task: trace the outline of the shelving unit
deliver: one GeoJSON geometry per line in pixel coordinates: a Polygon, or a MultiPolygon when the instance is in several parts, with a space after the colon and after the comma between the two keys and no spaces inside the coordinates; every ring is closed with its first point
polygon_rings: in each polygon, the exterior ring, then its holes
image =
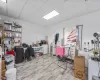
{"type": "MultiPolygon", "coordinates": [[[[7,38],[10,39],[12,46],[19,46],[21,44],[22,40],[22,26],[18,25],[15,23],[9,23],[5,22],[7,23],[4,22],[4,26],[5,24],[4,29],[4,38],[7,39],[7,38]]],[[[10,43],[10,42],[9,41],[9,43],[10,43]]]]}
{"type": "MultiPolygon", "coordinates": [[[[0,78],[1,78],[1,70],[3,70],[3,69],[1,69],[1,61],[2,61],[3,56],[5,58],[4,56],[5,56],[5,53],[8,47],[8,49],[11,49],[14,48],[14,46],[20,46],[22,42],[22,26],[18,25],[16,23],[5,22],[3,20],[0,20],[0,44],[2,48],[0,48],[0,49],[2,49],[2,50],[0,50],[2,54],[2,56],[0,57],[0,78]]],[[[13,62],[13,63],[16,64],[13,62]]],[[[15,57],[14,57],[15,58],[15,57]]],[[[15,60],[15,59],[14,59],[15,60]]],[[[6,71],[6,70],[5,70],[6,71]]],[[[1,79],[0,80],[1,80],[1,79]]]]}
{"type": "Polygon", "coordinates": [[[15,46],[20,46],[22,42],[22,26],[18,25],[19,24],[9,22],[5,22],[2,20],[0,20],[0,43],[2,46],[4,53],[5,51],[5,47],[8,46],[6,47],[10,46],[11,48],[11,49],[15,46]]]}

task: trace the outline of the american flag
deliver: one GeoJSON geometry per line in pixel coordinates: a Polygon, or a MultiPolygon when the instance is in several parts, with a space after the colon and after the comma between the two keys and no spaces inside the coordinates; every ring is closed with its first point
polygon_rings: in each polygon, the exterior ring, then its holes
{"type": "Polygon", "coordinates": [[[67,42],[76,42],[76,29],[73,29],[72,31],[67,38],[67,42]]]}

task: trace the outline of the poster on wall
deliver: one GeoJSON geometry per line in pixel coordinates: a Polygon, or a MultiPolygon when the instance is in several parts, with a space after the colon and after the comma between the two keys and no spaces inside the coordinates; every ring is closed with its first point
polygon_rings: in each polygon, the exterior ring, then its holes
{"type": "Polygon", "coordinates": [[[67,42],[66,46],[69,47],[73,47],[74,46],[75,48],[76,44],[76,28],[73,28],[69,33],[67,37],[67,41],[65,42],[67,42]]]}
{"type": "Polygon", "coordinates": [[[82,46],[82,31],[83,25],[77,25],[76,28],[72,29],[71,30],[69,34],[68,33],[67,41],[67,45],[66,43],[67,47],[70,47],[71,49],[71,53],[76,55],[77,56],[78,55],[78,51],[81,50],[82,46]]]}
{"type": "Polygon", "coordinates": [[[65,51],[67,56],[67,54],[69,54],[68,58],[73,59],[74,59],[75,53],[76,41],[76,28],[72,28],[74,29],[71,29],[67,36],[67,38],[66,43],[67,41],[66,46],[67,47],[65,51]]]}
{"type": "Polygon", "coordinates": [[[67,38],[67,42],[69,43],[73,43],[76,42],[76,29],[73,29],[70,33],[67,38]]]}

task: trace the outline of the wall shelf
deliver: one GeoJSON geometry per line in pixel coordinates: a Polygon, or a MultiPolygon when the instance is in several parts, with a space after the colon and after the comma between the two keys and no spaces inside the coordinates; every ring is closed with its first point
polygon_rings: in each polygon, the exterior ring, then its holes
{"type": "Polygon", "coordinates": [[[11,30],[3,30],[6,31],[13,31],[11,30]]]}
{"type": "Polygon", "coordinates": [[[10,22],[3,22],[5,23],[3,24],[12,25],[12,23],[10,22]]]}
{"type": "Polygon", "coordinates": [[[6,38],[14,38],[12,37],[3,37],[6,38]]]}

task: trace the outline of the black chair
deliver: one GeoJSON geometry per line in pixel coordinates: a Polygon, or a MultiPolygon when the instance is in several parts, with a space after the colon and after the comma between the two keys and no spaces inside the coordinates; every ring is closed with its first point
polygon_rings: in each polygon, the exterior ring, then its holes
{"type": "Polygon", "coordinates": [[[34,52],[34,50],[31,46],[29,47],[25,50],[25,57],[27,60],[31,60],[31,58],[29,57],[33,56],[31,57],[35,57],[34,52]]]}
{"type": "Polygon", "coordinates": [[[29,49],[30,56],[35,57],[34,52],[34,48],[33,50],[32,46],[30,46],[29,49]]]}
{"type": "Polygon", "coordinates": [[[15,63],[17,64],[23,62],[24,58],[24,49],[21,47],[16,47],[15,50],[15,63]]]}

